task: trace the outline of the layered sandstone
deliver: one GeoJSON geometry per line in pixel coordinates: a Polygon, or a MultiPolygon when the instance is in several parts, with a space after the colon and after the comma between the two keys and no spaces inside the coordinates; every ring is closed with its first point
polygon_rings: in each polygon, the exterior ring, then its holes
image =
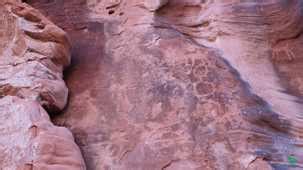
{"type": "Polygon", "coordinates": [[[62,73],[64,68],[70,64],[70,46],[66,35],[64,31],[56,26],[36,10],[25,4],[11,0],[5,0],[0,2],[0,63],[0,118],[1,122],[0,131],[0,169],[7,170],[11,170],[54,169],[58,170],[62,169],[83,170],[85,167],[81,153],[74,141],[73,135],[66,128],[54,126],[51,122],[48,114],[44,109],[48,111],[52,114],[56,113],[64,108],[67,102],[68,90],[64,82],[62,73]]]}

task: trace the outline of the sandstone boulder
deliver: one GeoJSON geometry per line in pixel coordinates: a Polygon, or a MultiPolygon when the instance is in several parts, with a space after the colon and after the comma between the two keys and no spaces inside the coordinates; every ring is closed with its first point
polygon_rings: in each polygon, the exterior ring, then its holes
{"type": "Polygon", "coordinates": [[[64,68],[70,64],[70,47],[68,39],[64,31],[52,23],[36,10],[28,5],[12,0],[5,0],[0,2],[0,111],[0,118],[1,122],[0,129],[0,169],[7,170],[31,170],[35,169],[48,170],[64,170],[68,169],[75,170],[85,170],[86,168],[80,151],[74,140],[73,136],[69,130],[63,127],[54,126],[51,122],[48,114],[44,109],[53,114],[63,109],[67,102],[68,90],[64,82],[62,73],[64,68]]]}
{"type": "Polygon", "coordinates": [[[0,143],[0,165],[2,170],[23,170],[40,169],[46,170],[50,169],[57,170],[68,170],[66,169],[74,170],[78,169],[80,170],[85,169],[80,150],[74,142],[74,139],[71,133],[66,128],[54,126],[51,122],[48,115],[40,105],[36,102],[29,100],[22,99],[17,97],[8,96],[0,99],[0,111],[1,113],[0,118],[1,122],[0,143]]]}
{"type": "Polygon", "coordinates": [[[47,110],[56,112],[64,108],[67,101],[68,90],[62,79],[62,74],[63,68],[69,65],[70,61],[70,46],[66,35],[63,30],[57,27],[47,19],[41,15],[38,11],[25,4],[17,3],[10,1],[1,1],[1,24],[0,28],[2,35],[0,36],[1,40],[0,55],[1,55],[0,64],[0,83],[1,89],[0,93],[2,96],[9,95],[13,95],[25,98],[30,98],[39,101],[47,110]]]}

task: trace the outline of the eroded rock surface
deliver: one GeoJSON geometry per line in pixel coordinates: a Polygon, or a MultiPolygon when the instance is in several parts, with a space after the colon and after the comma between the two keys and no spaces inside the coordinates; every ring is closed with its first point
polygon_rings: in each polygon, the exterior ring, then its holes
{"type": "Polygon", "coordinates": [[[64,170],[68,169],[75,170],[86,170],[81,153],[70,131],[66,128],[54,126],[51,122],[48,114],[45,109],[51,114],[57,113],[65,107],[67,100],[68,90],[62,78],[63,69],[70,64],[70,46],[66,35],[64,31],[56,26],[36,10],[27,5],[17,1],[11,0],[0,1],[0,73],[0,118],[1,122],[0,129],[0,169],[7,170],[26,170],[45,169],[64,170]]]}
{"type": "Polygon", "coordinates": [[[27,2],[39,9],[71,35],[73,61],[66,80],[71,92],[70,103],[64,114],[53,119],[57,124],[67,126],[73,133],[83,153],[87,168],[92,170],[107,169],[155,170],[160,169],[176,170],[191,169],[203,170],[212,169],[299,169],[303,167],[302,151],[302,106],[300,100],[302,92],[302,61],[300,52],[302,25],[302,1],[298,0],[245,1],[237,0],[124,0],[104,0],[58,1],[30,0],[27,2]],[[295,164],[288,161],[290,156],[296,159],[295,164]]]}
{"type": "Polygon", "coordinates": [[[44,107],[50,111],[55,111],[63,109],[67,101],[68,90],[64,83],[62,80],[62,74],[63,68],[70,64],[70,49],[68,41],[64,31],[54,25],[44,17],[37,11],[28,6],[16,4],[12,5],[6,4],[3,0],[1,10],[1,23],[3,23],[1,26],[1,39],[5,40],[2,42],[0,68],[0,74],[1,96],[13,95],[25,98],[30,98],[39,101],[44,107]]]}
{"type": "Polygon", "coordinates": [[[73,170],[80,169],[85,169],[80,151],[77,145],[74,143],[74,139],[70,131],[62,127],[57,127],[52,124],[46,111],[36,102],[22,99],[17,97],[8,96],[0,99],[0,107],[1,115],[0,119],[3,123],[1,124],[0,151],[1,151],[0,158],[1,158],[0,165],[2,169],[7,170],[20,169],[20,170],[43,169],[49,169],[64,170],[69,169],[73,170]]]}

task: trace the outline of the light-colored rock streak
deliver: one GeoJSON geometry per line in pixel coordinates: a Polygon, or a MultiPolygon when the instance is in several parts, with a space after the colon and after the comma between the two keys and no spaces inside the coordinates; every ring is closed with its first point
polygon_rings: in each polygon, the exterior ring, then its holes
{"type": "MultiPolygon", "coordinates": [[[[291,133],[297,136],[302,136],[303,118],[303,107],[298,98],[287,93],[286,89],[280,84],[280,79],[274,67],[272,57],[272,47],[277,41],[288,39],[298,34],[302,31],[302,24],[300,21],[302,17],[302,1],[283,1],[247,2],[234,1],[232,2],[214,1],[213,3],[207,4],[209,7],[199,19],[199,22],[207,21],[211,21],[209,28],[204,28],[198,31],[199,37],[195,34],[194,39],[201,44],[215,48],[221,51],[223,56],[239,73],[241,77],[249,86],[251,91],[264,99],[272,110],[280,115],[282,119],[289,120],[292,125],[291,133]],[[205,33],[207,35],[213,36],[212,41],[206,40],[201,36],[205,33]]],[[[288,60],[289,56],[285,56],[284,60],[288,60]]]]}
{"type": "MultiPolygon", "coordinates": [[[[303,109],[303,105],[297,102],[300,100],[294,96],[287,94],[285,89],[281,86],[279,77],[277,75],[271,60],[271,44],[273,44],[280,39],[286,39],[291,37],[301,31],[302,25],[300,21],[302,17],[301,13],[302,3],[298,1],[273,1],[269,3],[269,2],[251,4],[251,8],[248,8],[245,3],[243,5],[239,4],[238,14],[234,14],[235,21],[240,16],[249,21],[256,27],[256,31],[255,35],[242,33],[241,29],[247,29],[247,33],[254,32],[250,30],[251,26],[241,25],[235,25],[234,30],[239,33],[237,36],[225,36],[219,37],[215,43],[218,48],[222,50],[224,56],[239,72],[244,81],[247,81],[251,88],[252,92],[258,95],[264,99],[274,111],[278,113],[283,117],[291,121],[295,129],[302,127],[303,109]],[[255,37],[261,37],[260,41],[255,40],[255,37]],[[252,10],[256,11],[249,13],[252,10]],[[245,11],[248,14],[245,16],[245,11]],[[273,9],[272,11],[268,9],[273,9]]],[[[297,134],[301,136],[303,134],[297,134]]]]}
{"type": "Polygon", "coordinates": [[[302,123],[303,113],[303,108],[302,104],[298,103],[299,99],[294,96],[287,94],[284,88],[280,85],[279,81],[279,77],[277,76],[269,56],[268,52],[261,50],[265,44],[255,47],[255,51],[246,49],[251,47],[254,45],[240,39],[232,38],[222,38],[224,37],[217,39],[216,45],[215,47],[221,50],[224,58],[228,60],[233,67],[239,72],[242,79],[247,82],[252,92],[252,93],[256,94],[262,98],[268,103],[272,110],[280,114],[285,119],[291,120],[294,124],[296,126],[302,127],[302,123]]]}

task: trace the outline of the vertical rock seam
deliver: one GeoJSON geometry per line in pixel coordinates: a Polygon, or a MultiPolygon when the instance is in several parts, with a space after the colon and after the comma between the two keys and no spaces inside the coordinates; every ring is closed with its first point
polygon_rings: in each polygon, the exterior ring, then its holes
{"type": "Polygon", "coordinates": [[[74,140],[72,133],[65,128],[54,126],[51,122],[47,111],[51,114],[55,114],[64,108],[67,102],[68,90],[63,79],[63,69],[70,64],[70,48],[69,41],[65,32],[47,19],[41,14],[30,6],[15,0],[2,0],[0,3],[0,108],[0,121],[2,122],[0,126],[0,166],[2,170],[31,170],[35,169],[76,170],[85,170],[86,168],[80,151],[74,140]]]}

